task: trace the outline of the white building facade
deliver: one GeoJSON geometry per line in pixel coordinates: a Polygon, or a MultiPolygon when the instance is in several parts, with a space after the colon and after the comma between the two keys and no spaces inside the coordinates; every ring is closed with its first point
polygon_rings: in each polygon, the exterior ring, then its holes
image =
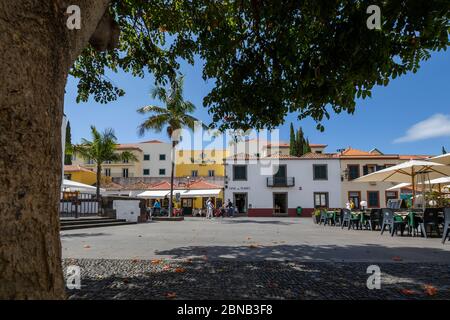
{"type": "Polygon", "coordinates": [[[170,177],[171,173],[171,144],[169,143],[162,142],[158,140],[149,140],[151,141],[141,142],[137,144],[142,151],[142,159],[140,159],[142,171],[138,177],[170,177]]]}
{"type": "Polygon", "coordinates": [[[315,208],[337,208],[341,206],[341,186],[340,163],[339,158],[334,155],[313,153],[310,157],[296,157],[281,155],[259,158],[248,156],[236,156],[231,159],[227,159],[225,171],[225,200],[230,199],[240,213],[255,217],[286,216],[298,216],[297,211],[298,206],[302,208],[301,216],[310,216],[315,208]]]}

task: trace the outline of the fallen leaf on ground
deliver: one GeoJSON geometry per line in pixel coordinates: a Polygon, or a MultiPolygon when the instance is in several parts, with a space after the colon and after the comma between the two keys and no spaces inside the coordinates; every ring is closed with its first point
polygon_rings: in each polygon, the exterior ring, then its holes
{"type": "Polygon", "coordinates": [[[87,249],[92,248],[88,245],[84,245],[84,248],[87,249]]]}
{"type": "Polygon", "coordinates": [[[168,265],[165,265],[162,269],[165,271],[169,270],[172,268],[168,265]]]}
{"type": "Polygon", "coordinates": [[[172,292],[168,292],[170,293],[166,293],[166,297],[170,299],[176,298],[177,297],[176,293],[172,292]]]}
{"type": "Polygon", "coordinates": [[[424,285],[424,290],[427,295],[432,296],[436,295],[438,291],[439,290],[435,287],[431,285],[424,285]]]}
{"type": "Polygon", "coordinates": [[[162,260],[160,259],[155,259],[151,260],[151,262],[152,265],[157,265],[162,263],[162,260]]]}
{"type": "Polygon", "coordinates": [[[132,261],[134,263],[136,263],[140,261],[138,258],[133,258],[132,261]]]}
{"type": "Polygon", "coordinates": [[[399,291],[401,292],[401,293],[405,295],[414,295],[418,293],[414,290],[408,289],[403,289],[399,291]]]}
{"type": "Polygon", "coordinates": [[[251,240],[253,238],[249,237],[248,236],[247,240],[251,240]]]}
{"type": "Polygon", "coordinates": [[[175,271],[177,273],[182,273],[186,272],[186,269],[179,267],[180,268],[176,268],[175,271]]]}
{"type": "Polygon", "coordinates": [[[396,256],[392,257],[392,260],[395,261],[402,261],[403,259],[402,258],[398,256],[396,256]]]}

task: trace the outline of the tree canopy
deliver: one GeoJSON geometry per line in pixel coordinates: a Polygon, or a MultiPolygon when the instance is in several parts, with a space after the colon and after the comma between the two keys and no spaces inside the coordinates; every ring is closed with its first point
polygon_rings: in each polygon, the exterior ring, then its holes
{"type": "Polygon", "coordinates": [[[322,119],[330,117],[331,111],[354,113],[356,98],[370,98],[375,85],[387,86],[391,79],[419,69],[421,62],[428,59],[432,51],[445,50],[449,44],[450,0],[388,0],[384,1],[364,0],[304,0],[164,0],[112,0],[109,9],[121,31],[119,48],[105,52],[98,52],[91,47],[86,48],[72,68],[71,74],[79,79],[77,101],[87,101],[91,95],[99,102],[105,103],[125,94],[119,84],[115,85],[105,74],[106,70],[123,70],[139,77],[148,72],[154,75],[157,85],[175,81],[182,58],[192,64],[196,55],[203,61],[203,78],[212,80],[215,85],[204,99],[204,105],[212,115],[213,125],[223,128],[269,128],[282,124],[287,113],[296,113],[300,119],[310,117],[318,122],[318,129],[323,130],[322,119]],[[381,7],[381,30],[369,30],[366,23],[370,15],[366,11],[371,4],[381,7]]]}

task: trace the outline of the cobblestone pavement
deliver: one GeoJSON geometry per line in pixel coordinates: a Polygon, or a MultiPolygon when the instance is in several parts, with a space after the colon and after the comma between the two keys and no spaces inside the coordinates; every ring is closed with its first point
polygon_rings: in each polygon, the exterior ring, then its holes
{"type": "Polygon", "coordinates": [[[68,290],[69,299],[297,299],[450,299],[450,264],[434,263],[413,263],[395,262],[378,264],[381,270],[381,290],[368,290],[366,284],[368,276],[367,267],[373,263],[351,262],[250,261],[210,259],[206,256],[196,259],[145,260],[133,259],[110,260],[106,259],[64,259],[63,264],[65,271],[68,265],[77,265],[81,267],[81,290],[68,290]]]}

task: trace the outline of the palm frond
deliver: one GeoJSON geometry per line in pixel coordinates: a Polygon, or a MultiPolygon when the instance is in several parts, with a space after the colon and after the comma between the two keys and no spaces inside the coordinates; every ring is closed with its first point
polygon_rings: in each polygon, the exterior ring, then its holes
{"type": "Polygon", "coordinates": [[[168,113],[168,110],[165,108],[154,105],[148,105],[138,109],[137,112],[141,114],[152,113],[161,114],[168,113]]]}
{"type": "Polygon", "coordinates": [[[164,127],[167,123],[170,118],[170,114],[160,114],[162,115],[158,115],[152,116],[148,118],[143,123],[139,125],[138,129],[138,133],[141,137],[142,136],[144,135],[146,131],[150,130],[154,130],[157,132],[161,132],[164,127]]]}
{"type": "Polygon", "coordinates": [[[163,87],[156,87],[151,90],[151,95],[153,99],[157,99],[166,104],[167,103],[167,99],[168,97],[166,89],[163,87]]]}

